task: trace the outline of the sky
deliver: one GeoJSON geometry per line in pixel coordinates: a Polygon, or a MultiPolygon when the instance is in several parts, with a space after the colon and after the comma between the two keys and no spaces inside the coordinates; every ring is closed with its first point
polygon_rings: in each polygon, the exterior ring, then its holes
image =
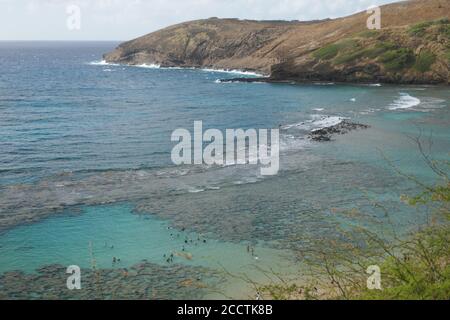
{"type": "Polygon", "coordinates": [[[269,20],[308,20],[340,17],[365,10],[372,5],[380,5],[397,1],[395,0],[0,0],[0,40],[65,40],[69,41],[82,40],[129,40],[173,24],[185,21],[212,17],[269,20]]]}

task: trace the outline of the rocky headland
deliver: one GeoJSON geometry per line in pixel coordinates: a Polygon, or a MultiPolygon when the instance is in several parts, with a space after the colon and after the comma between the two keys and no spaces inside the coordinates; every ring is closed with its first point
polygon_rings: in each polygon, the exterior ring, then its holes
{"type": "Polygon", "coordinates": [[[307,82],[321,81],[344,82],[368,82],[412,84],[450,84],[450,0],[411,0],[381,6],[381,18],[382,28],[378,30],[368,30],[366,22],[369,16],[366,11],[343,18],[304,22],[296,21],[259,21],[213,18],[182,23],[149,34],[121,44],[113,52],[103,55],[107,62],[133,65],[154,64],[164,67],[189,67],[253,71],[269,76],[259,81],[282,82],[286,81],[307,82]]]}

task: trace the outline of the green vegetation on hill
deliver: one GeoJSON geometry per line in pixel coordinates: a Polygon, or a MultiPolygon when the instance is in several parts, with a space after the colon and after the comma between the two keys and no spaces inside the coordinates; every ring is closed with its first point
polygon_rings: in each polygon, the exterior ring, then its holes
{"type": "Polygon", "coordinates": [[[321,48],[314,52],[314,57],[318,59],[324,60],[328,60],[333,58],[338,54],[339,50],[339,49],[338,45],[334,44],[332,44],[321,48]]]}
{"type": "MultiPolygon", "coordinates": [[[[334,47],[333,55],[327,55],[326,58],[330,59],[334,58],[333,64],[340,65],[354,62],[360,59],[377,59],[384,64],[385,68],[390,71],[400,71],[413,65],[414,65],[416,58],[412,50],[408,48],[401,48],[389,42],[380,42],[367,48],[361,48],[362,46],[357,43],[350,47],[349,46],[344,48],[336,45],[331,45],[327,47],[334,47]]],[[[420,70],[426,68],[431,60],[429,55],[424,55],[421,59],[420,70]]]]}
{"type": "MultiPolygon", "coordinates": [[[[352,67],[357,65],[362,66],[369,64],[377,64],[379,68],[363,69],[365,73],[376,72],[381,69],[395,79],[409,75],[411,79],[427,72],[433,71],[433,65],[438,61],[450,62],[450,44],[446,38],[450,38],[450,21],[445,19],[422,22],[406,28],[378,30],[369,30],[357,33],[352,37],[340,40],[319,49],[313,52],[313,57],[320,61],[329,61],[334,68],[352,67]]],[[[354,70],[362,70],[357,68],[354,70]]]]}
{"type": "Polygon", "coordinates": [[[315,57],[315,58],[323,60],[329,60],[335,57],[340,51],[349,50],[353,50],[359,48],[359,44],[357,40],[350,38],[349,38],[324,47],[319,49],[313,53],[315,57]]]}
{"type": "Polygon", "coordinates": [[[361,32],[357,34],[358,37],[365,38],[369,38],[377,36],[380,33],[376,30],[367,30],[362,32],[361,32]]]}
{"type": "Polygon", "coordinates": [[[450,24],[445,24],[447,25],[441,25],[438,30],[439,34],[441,34],[445,36],[450,39],[450,24]]]}
{"type": "Polygon", "coordinates": [[[396,48],[396,45],[390,42],[380,42],[378,43],[377,43],[372,47],[365,49],[365,56],[369,58],[376,58],[382,54],[389,50],[392,50],[396,48]]]}
{"type": "Polygon", "coordinates": [[[438,26],[438,32],[445,35],[450,36],[450,20],[446,18],[442,19],[441,19],[433,21],[427,21],[421,22],[410,27],[408,31],[411,36],[422,37],[426,35],[429,28],[434,26],[438,26]]]}
{"type": "Polygon", "coordinates": [[[436,60],[436,55],[435,55],[431,52],[427,50],[424,50],[418,55],[414,67],[417,71],[424,72],[426,72],[430,70],[432,65],[436,60]]]}
{"type": "Polygon", "coordinates": [[[415,25],[411,27],[410,28],[408,31],[410,35],[419,37],[423,37],[425,35],[427,28],[434,24],[431,22],[427,21],[429,22],[422,22],[415,25]]]}
{"type": "Polygon", "coordinates": [[[415,61],[415,57],[413,51],[408,48],[401,48],[399,49],[389,50],[380,56],[379,61],[383,63],[386,69],[390,71],[400,71],[413,65],[415,61]]]}
{"type": "Polygon", "coordinates": [[[342,52],[340,52],[339,56],[334,59],[333,63],[337,65],[348,63],[354,61],[358,59],[362,59],[366,58],[370,59],[374,59],[378,57],[387,51],[388,51],[397,47],[389,42],[380,42],[366,48],[365,47],[361,48],[361,45],[356,46],[351,49],[357,48],[359,50],[349,50],[342,52]]]}

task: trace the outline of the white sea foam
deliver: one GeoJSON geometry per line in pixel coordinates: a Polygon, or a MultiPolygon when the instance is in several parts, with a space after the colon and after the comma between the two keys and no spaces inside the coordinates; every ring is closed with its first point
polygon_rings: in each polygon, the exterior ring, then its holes
{"type": "Polygon", "coordinates": [[[104,60],[99,60],[101,61],[95,61],[89,62],[89,65],[98,66],[119,66],[119,64],[109,63],[104,60]]]}
{"type": "Polygon", "coordinates": [[[379,83],[374,83],[376,84],[368,84],[369,87],[381,87],[383,86],[379,83]]]}
{"type": "Polygon", "coordinates": [[[225,79],[216,79],[214,82],[218,84],[227,84],[240,83],[240,81],[229,81],[225,79]]]}
{"type": "Polygon", "coordinates": [[[366,115],[374,113],[380,111],[380,109],[376,108],[368,108],[370,109],[363,110],[359,112],[359,114],[366,115]]]}
{"type": "Polygon", "coordinates": [[[334,126],[348,119],[348,118],[337,116],[312,115],[312,119],[304,121],[299,123],[287,125],[283,126],[282,129],[287,130],[293,128],[297,128],[299,129],[312,131],[334,126]]]}
{"type": "Polygon", "coordinates": [[[305,138],[304,136],[300,137],[297,137],[293,135],[287,134],[288,135],[282,134],[280,136],[280,151],[283,152],[293,150],[299,150],[303,149],[309,145],[310,145],[310,141],[306,139],[305,138]]]}
{"type": "Polygon", "coordinates": [[[232,74],[236,74],[248,76],[263,77],[267,77],[264,75],[256,72],[250,71],[246,71],[234,69],[220,69],[202,68],[204,69],[199,69],[205,72],[224,73],[232,74]]]}
{"type": "Polygon", "coordinates": [[[189,191],[187,192],[192,193],[198,193],[206,191],[204,190],[206,189],[196,188],[191,188],[187,190],[189,191]]]}
{"type": "Polygon", "coordinates": [[[323,86],[331,86],[336,84],[333,82],[317,82],[315,83],[314,84],[314,85],[323,86]]]}
{"type": "MultiPolygon", "coordinates": [[[[218,79],[217,78],[214,82],[214,83],[219,84],[230,84],[241,83],[244,81],[236,80],[218,79]]],[[[244,83],[251,84],[267,84],[267,82],[263,81],[252,81],[250,82],[246,82],[244,83]]]]}
{"type": "Polygon", "coordinates": [[[400,93],[400,97],[388,106],[390,110],[407,109],[412,108],[419,105],[421,102],[421,100],[406,93],[400,93]]]}
{"type": "Polygon", "coordinates": [[[144,68],[149,69],[160,69],[161,67],[160,65],[156,64],[141,64],[139,65],[134,65],[134,67],[144,68]]]}
{"type": "Polygon", "coordinates": [[[312,110],[319,112],[325,111],[324,110],[324,108],[315,108],[312,110]]]}
{"type": "Polygon", "coordinates": [[[330,127],[335,126],[341,123],[345,120],[347,119],[347,118],[336,116],[326,116],[328,117],[324,117],[319,120],[315,120],[313,123],[314,128],[315,127],[312,131],[319,130],[321,129],[330,127]]]}
{"type": "Polygon", "coordinates": [[[423,98],[420,105],[420,109],[415,110],[415,111],[428,112],[432,112],[433,110],[442,108],[446,106],[446,100],[444,99],[435,98],[431,97],[426,97],[424,98],[423,98]]]}
{"type": "MultiPolygon", "coordinates": [[[[199,70],[204,72],[219,73],[236,74],[245,76],[264,77],[269,77],[263,74],[251,71],[240,70],[236,69],[221,69],[205,68],[183,67],[162,67],[161,65],[154,63],[143,63],[145,64],[133,65],[122,65],[123,66],[137,67],[141,68],[152,69],[180,70],[199,70]]],[[[121,66],[120,64],[110,63],[103,60],[98,61],[93,61],[89,63],[89,65],[100,66],[121,66]]]]}
{"type": "Polygon", "coordinates": [[[257,183],[259,181],[257,177],[247,177],[241,180],[236,180],[232,183],[236,185],[252,184],[257,183]]]}
{"type": "Polygon", "coordinates": [[[311,142],[307,137],[308,132],[313,132],[321,129],[335,126],[350,118],[338,116],[326,116],[318,114],[311,115],[311,120],[306,120],[302,122],[283,126],[282,129],[286,130],[293,129],[280,135],[280,151],[298,150],[303,149],[309,146],[311,142]],[[295,129],[299,130],[301,131],[296,133],[295,129]]]}

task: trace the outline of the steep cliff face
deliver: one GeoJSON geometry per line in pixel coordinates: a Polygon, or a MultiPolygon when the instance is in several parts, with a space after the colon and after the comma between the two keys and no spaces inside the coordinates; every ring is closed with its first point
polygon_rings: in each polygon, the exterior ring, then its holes
{"type": "Polygon", "coordinates": [[[166,28],[122,44],[114,51],[104,56],[105,60],[109,62],[129,64],[157,64],[162,66],[199,67],[251,70],[269,74],[273,80],[322,81],[347,81],[354,82],[369,81],[403,83],[449,83],[450,47],[450,33],[449,28],[450,0],[413,0],[388,5],[381,7],[382,31],[368,31],[366,25],[368,15],[364,12],[340,19],[305,22],[291,21],[254,21],[231,19],[211,19],[188,22],[166,28]]]}

